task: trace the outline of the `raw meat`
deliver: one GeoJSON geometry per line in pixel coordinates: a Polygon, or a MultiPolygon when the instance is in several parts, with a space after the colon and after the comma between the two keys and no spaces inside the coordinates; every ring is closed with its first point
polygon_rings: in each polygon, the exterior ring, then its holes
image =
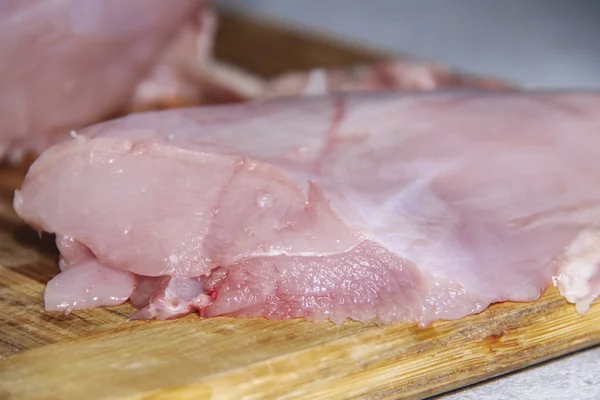
{"type": "Polygon", "coordinates": [[[184,23],[199,13],[204,4],[203,0],[179,0],[172,2],[161,0],[26,0],[9,0],[0,3],[0,57],[3,61],[0,70],[0,159],[7,155],[17,158],[22,151],[41,151],[58,137],[84,125],[100,121],[124,106],[137,83],[146,75],[184,23]]]}
{"type": "MultiPolygon", "coordinates": [[[[133,273],[137,278],[131,302],[141,309],[136,318],[172,318],[197,310],[204,316],[328,319],[338,322],[347,318],[384,323],[403,321],[425,325],[437,319],[453,319],[479,312],[495,301],[535,301],[554,278],[564,295],[583,313],[600,291],[600,179],[597,150],[600,146],[600,92],[470,92],[426,94],[358,93],[258,101],[242,104],[143,113],[92,126],[46,152],[33,164],[14,203],[17,213],[34,228],[57,234],[63,270],[53,281],[65,288],[59,306],[73,309],[82,306],[80,288],[86,284],[85,271],[71,272],[90,262],[121,272],[122,292],[94,304],[114,304],[112,298],[121,298],[133,273]]],[[[47,295],[47,309],[57,309],[56,301],[47,295]]]]}
{"type": "Polygon", "coordinates": [[[263,90],[261,97],[266,98],[301,95],[320,95],[336,92],[383,91],[390,89],[412,91],[429,91],[461,87],[467,87],[491,90],[509,89],[509,85],[499,80],[467,77],[438,64],[424,61],[400,59],[396,60],[390,59],[372,64],[358,65],[349,67],[324,69],[319,67],[309,71],[298,71],[285,74],[268,81],[263,90]]]}
{"type": "Polygon", "coordinates": [[[48,284],[45,294],[45,301],[47,310],[54,311],[68,311],[73,308],[89,308],[101,305],[117,305],[126,301],[133,293],[135,286],[135,280],[132,274],[104,266],[92,257],[79,263],[71,265],[48,284]]]}
{"type": "Polygon", "coordinates": [[[10,1],[0,6],[0,57],[9,61],[0,72],[0,162],[5,156],[18,161],[24,152],[38,153],[66,135],[69,131],[111,117],[147,110],[244,101],[263,98],[345,91],[376,91],[390,89],[428,91],[446,87],[462,86],[495,89],[506,87],[502,83],[481,79],[466,79],[439,65],[420,61],[387,60],[375,64],[345,68],[291,73],[267,81],[237,67],[214,59],[212,52],[217,23],[217,17],[209,0],[179,0],[173,7],[160,0],[131,0],[124,7],[120,0],[110,0],[98,3],[88,0],[10,1]]]}
{"type": "Polygon", "coordinates": [[[482,90],[509,90],[512,86],[500,80],[464,76],[439,64],[417,60],[389,59],[375,63],[336,68],[317,68],[307,71],[290,72],[265,80],[244,70],[213,59],[212,48],[216,25],[216,17],[211,12],[203,12],[201,24],[188,26],[169,51],[167,60],[157,65],[150,76],[137,87],[129,111],[134,111],[237,102],[280,97],[321,95],[329,93],[398,90],[410,92],[426,92],[451,88],[476,88],[482,90]]]}
{"type": "Polygon", "coordinates": [[[160,61],[146,78],[138,84],[128,106],[124,109],[126,113],[160,109],[237,102],[259,97],[264,92],[264,80],[241,69],[214,59],[213,54],[213,47],[218,21],[217,15],[212,9],[205,7],[197,18],[182,28],[178,36],[169,47],[160,61]]]}

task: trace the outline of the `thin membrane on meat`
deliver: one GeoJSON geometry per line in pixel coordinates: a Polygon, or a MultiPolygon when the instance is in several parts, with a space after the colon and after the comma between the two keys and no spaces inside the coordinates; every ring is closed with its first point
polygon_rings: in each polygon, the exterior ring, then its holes
{"type": "Polygon", "coordinates": [[[59,305],[51,295],[46,298],[47,309],[87,307],[115,302],[81,302],[81,287],[89,282],[79,264],[94,261],[111,272],[112,286],[123,290],[100,298],[122,299],[133,276],[135,289],[130,298],[139,311],[134,318],[174,318],[196,310],[204,316],[328,319],[338,322],[348,318],[361,321],[429,323],[439,319],[455,319],[481,311],[495,301],[535,301],[553,280],[568,300],[583,312],[600,292],[600,178],[597,151],[600,146],[600,92],[465,92],[431,94],[361,93],[259,101],[243,104],[141,113],[90,127],[48,150],[34,163],[15,199],[15,209],[32,227],[57,234],[63,270],[55,279],[63,287],[59,305]]]}

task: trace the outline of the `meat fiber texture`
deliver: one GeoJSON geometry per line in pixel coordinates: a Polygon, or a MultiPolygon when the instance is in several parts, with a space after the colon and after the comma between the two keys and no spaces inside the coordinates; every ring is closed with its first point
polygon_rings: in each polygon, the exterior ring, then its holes
{"type": "Polygon", "coordinates": [[[535,301],[552,281],[583,314],[600,291],[600,179],[597,150],[600,146],[600,92],[466,92],[455,93],[401,94],[394,92],[344,94],[259,101],[240,104],[142,113],[89,127],[43,153],[30,169],[13,203],[18,214],[34,228],[56,234],[61,256],[61,272],[46,286],[45,309],[59,311],[130,302],[140,309],[133,318],[169,319],[197,311],[203,316],[329,319],[337,323],[347,319],[380,323],[407,322],[425,325],[440,319],[457,319],[483,310],[492,303],[504,301],[535,301]]]}
{"type": "Polygon", "coordinates": [[[101,120],[124,104],[137,82],[144,77],[186,20],[200,9],[202,2],[198,0],[180,0],[173,2],[158,0],[26,0],[7,0],[0,5],[0,57],[3,61],[0,68],[0,159],[4,153],[17,157],[20,151],[38,151],[43,149],[59,135],[67,134],[69,130],[101,120]]]}

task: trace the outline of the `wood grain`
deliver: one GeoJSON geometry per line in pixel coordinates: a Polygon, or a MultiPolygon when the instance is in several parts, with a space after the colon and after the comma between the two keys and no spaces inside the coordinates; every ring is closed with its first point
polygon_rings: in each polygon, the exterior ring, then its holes
{"type": "Polygon", "coordinates": [[[229,12],[221,14],[215,47],[215,54],[216,58],[233,64],[242,66],[249,71],[267,78],[290,71],[311,69],[317,67],[335,67],[380,60],[385,57],[391,55],[386,52],[363,48],[353,43],[344,43],[310,33],[297,30],[291,30],[284,25],[261,19],[238,15],[234,13],[229,12]]]}
{"type": "MultiPolygon", "coordinates": [[[[280,321],[219,318],[204,320],[195,315],[171,322],[125,321],[133,310],[129,305],[74,312],[67,316],[43,311],[43,286],[57,271],[57,252],[49,236],[39,237],[16,216],[11,205],[14,190],[19,185],[26,169],[2,167],[0,171],[0,355],[0,399],[261,399],[424,398],[600,343],[600,305],[597,301],[585,316],[581,316],[551,288],[538,302],[525,304],[504,303],[494,305],[483,313],[456,321],[437,322],[425,330],[403,324],[382,327],[349,322],[339,326],[328,322],[280,321]]],[[[377,59],[375,54],[296,34],[231,15],[225,15],[217,43],[217,52],[220,57],[267,76],[293,69],[327,65],[339,65],[377,59]],[[266,59],[252,49],[257,46],[278,56],[266,59]]]]}

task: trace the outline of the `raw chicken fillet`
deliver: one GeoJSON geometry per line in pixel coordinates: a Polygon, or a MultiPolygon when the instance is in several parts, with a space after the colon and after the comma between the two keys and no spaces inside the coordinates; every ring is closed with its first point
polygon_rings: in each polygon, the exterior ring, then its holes
{"type": "Polygon", "coordinates": [[[0,161],[5,157],[19,159],[23,152],[40,152],[72,129],[105,119],[123,105],[139,80],[145,76],[173,39],[182,25],[201,11],[205,4],[199,0],[179,0],[171,3],[160,0],[102,0],[10,0],[0,2],[0,86],[0,161]]]}
{"type": "Polygon", "coordinates": [[[25,153],[39,153],[62,139],[68,132],[108,118],[140,111],[226,103],[295,95],[310,95],[350,91],[379,91],[388,89],[428,91],[451,87],[476,87],[484,89],[499,89],[507,85],[484,79],[464,78],[442,66],[424,61],[388,60],[372,64],[289,73],[266,80],[231,64],[215,59],[213,49],[218,26],[218,17],[211,0],[179,0],[170,3],[163,0],[108,0],[13,0],[0,4],[0,58],[7,60],[0,69],[0,161],[19,162],[25,153]]]}
{"type": "Polygon", "coordinates": [[[58,141],[70,131],[113,116],[143,110],[246,100],[262,92],[263,81],[237,68],[214,59],[212,49],[217,26],[217,17],[210,0],[179,0],[170,2],[163,0],[13,0],[0,3],[0,58],[5,60],[0,69],[0,160],[19,161],[24,153],[32,152],[37,154],[58,141]]]}
{"type": "Polygon", "coordinates": [[[565,297],[583,313],[600,292],[600,161],[600,92],[467,92],[423,94],[359,93],[257,101],[241,104],[141,113],[90,127],[44,152],[31,168],[14,202],[17,213],[36,229],[56,233],[63,271],[48,284],[45,300],[47,310],[67,310],[120,303],[128,299],[141,310],[133,317],[167,319],[197,311],[204,316],[330,319],[338,323],[348,318],[365,322],[412,322],[426,325],[438,319],[455,319],[481,311],[496,301],[535,301],[554,279],[565,297]]]}

